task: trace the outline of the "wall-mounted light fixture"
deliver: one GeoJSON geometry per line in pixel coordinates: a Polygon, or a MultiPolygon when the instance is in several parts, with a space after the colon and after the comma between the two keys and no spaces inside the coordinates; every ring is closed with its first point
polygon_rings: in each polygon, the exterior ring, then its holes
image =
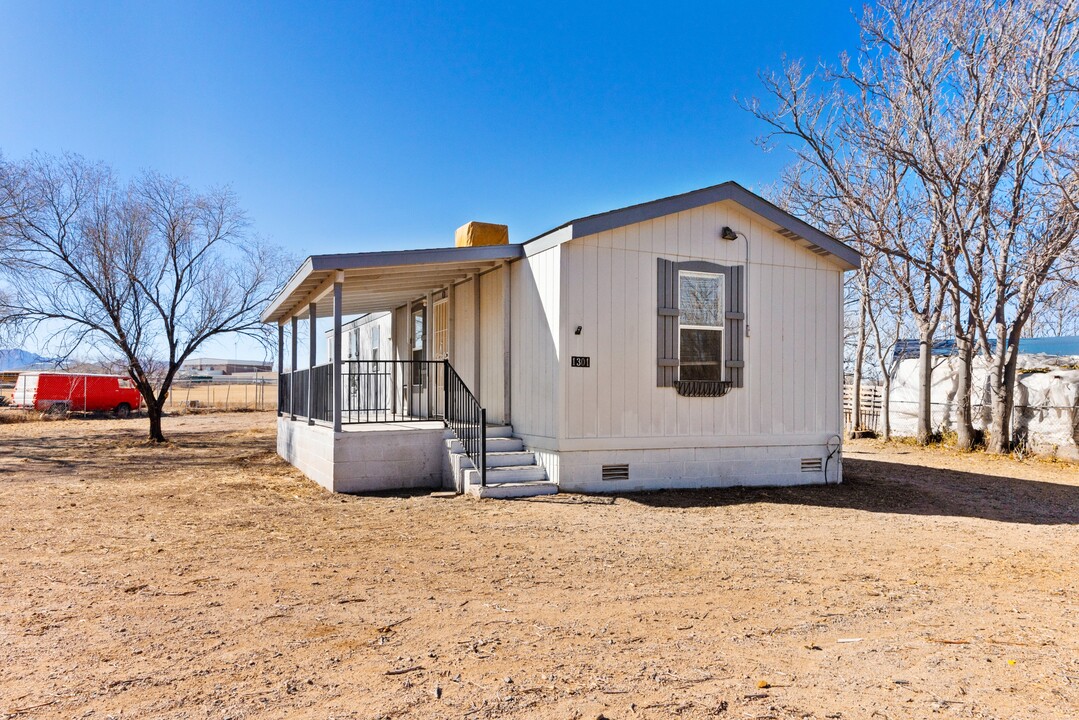
{"type": "Polygon", "coordinates": [[[577,335],[581,335],[582,331],[582,326],[578,325],[575,330],[574,334],[577,335]]]}
{"type": "Polygon", "coordinates": [[[720,237],[724,240],[731,241],[736,240],[738,236],[738,233],[728,226],[724,226],[721,231],[720,237]]]}

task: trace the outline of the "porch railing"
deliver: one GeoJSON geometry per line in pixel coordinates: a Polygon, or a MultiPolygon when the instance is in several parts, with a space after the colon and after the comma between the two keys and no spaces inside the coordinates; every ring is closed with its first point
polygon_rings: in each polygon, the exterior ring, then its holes
{"type": "MultiPolygon", "coordinates": [[[[453,431],[479,472],[482,485],[486,486],[486,411],[447,360],[347,360],[341,362],[341,425],[438,420],[453,431]]],[[[333,363],[279,375],[279,413],[295,416],[333,423],[333,363]]]]}
{"type": "Polygon", "coordinates": [[[486,464],[486,409],[481,406],[479,402],[448,361],[443,361],[445,376],[445,422],[461,443],[467,455],[479,472],[482,486],[486,486],[487,469],[486,464]]]}
{"type": "Polygon", "coordinates": [[[309,381],[308,377],[310,373],[310,369],[296,370],[292,373],[291,388],[291,414],[300,417],[308,418],[308,409],[309,381]]]}
{"type": "Polygon", "coordinates": [[[279,373],[278,384],[278,410],[280,414],[285,415],[291,414],[291,388],[292,372],[286,373],[279,373]]]}

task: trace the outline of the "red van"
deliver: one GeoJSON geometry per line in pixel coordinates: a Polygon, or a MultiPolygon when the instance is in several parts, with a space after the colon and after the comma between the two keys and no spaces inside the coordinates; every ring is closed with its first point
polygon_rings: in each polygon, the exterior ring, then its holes
{"type": "Polygon", "coordinates": [[[48,372],[22,372],[17,379],[13,396],[13,405],[17,407],[54,412],[79,411],[104,411],[113,412],[119,417],[127,417],[141,406],[141,395],[129,378],[123,376],[48,372]]]}

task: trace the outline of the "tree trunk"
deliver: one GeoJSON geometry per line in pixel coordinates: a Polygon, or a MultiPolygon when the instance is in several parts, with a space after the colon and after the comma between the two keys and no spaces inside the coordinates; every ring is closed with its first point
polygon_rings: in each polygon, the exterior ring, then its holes
{"type": "Polygon", "coordinates": [[[931,398],[933,365],[932,364],[932,333],[928,325],[920,328],[919,363],[918,413],[917,430],[917,440],[919,444],[926,445],[932,441],[932,403],[931,398]]]}
{"type": "Polygon", "coordinates": [[[857,437],[857,433],[861,428],[861,394],[864,358],[866,346],[866,339],[867,289],[863,286],[861,292],[861,296],[859,304],[859,313],[857,341],[853,372],[852,407],[849,435],[852,439],[857,437]]]}
{"type": "Polygon", "coordinates": [[[973,423],[971,400],[973,351],[973,344],[972,339],[957,318],[956,323],[956,335],[955,339],[958,359],[957,378],[957,389],[955,399],[955,418],[958,449],[962,451],[971,451],[974,447],[976,440],[976,436],[973,423]]]}
{"type": "Polygon", "coordinates": [[[886,441],[890,440],[891,435],[890,414],[890,403],[891,379],[886,370],[883,374],[883,387],[882,410],[882,439],[886,441]]]}
{"type": "Polygon", "coordinates": [[[154,442],[162,443],[166,441],[162,431],[162,421],[163,411],[160,403],[156,402],[151,403],[147,402],[147,414],[150,422],[149,435],[149,439],[154,442]]]}
{"type": "Polygon", "coordinates": [[[989,451],[995,453],[1008,453],[1012,448],[1011,427],[1012,413],[1014,405],[1014,392],[1017,369],[1017,352],[1014,345],[1006,349],[1000,348],[1000,361],[994,363],[992,399],[992,414],[988,447],[989,451]]]}

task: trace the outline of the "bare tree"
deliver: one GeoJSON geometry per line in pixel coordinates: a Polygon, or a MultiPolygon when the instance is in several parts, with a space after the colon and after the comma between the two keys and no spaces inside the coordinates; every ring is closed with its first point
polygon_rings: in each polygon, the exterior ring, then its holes
{"type": "Polygon", "coordinates": [[[0,306],[0,311],[29,331],[52,332],[51,338],[67,352],[89,345],[106,355],[119,352],[146,405],[152,441],[164,441],[161,424],[164,403],[181,364],[208,340],[226,334],[242,334],[267,343],[258,313],[279,289],[284,265],[278,251],[250,234],[246,218],[232,193],[224,189],[198,193],[181,182],[151,173],[121,187],[108,167],[69,154],[58,158],[35,156],[25,164],[18,181],[3,188],[17,210],[7,223],[11,244],[0,267],[13,295],[0,306]]]}
{"type": "Polygon", "coordinates": [[[1024,337],[1033,338],[1043,336],[1056,337],[1079,336],[1079,248],[1073,247],[1069,259],[1062,261],[1039,291],[1031,318],[1024,331],[1024,337]]]}
{"type": "Polygon", "coordinates": [[[967,0],[884,0],[860,20],[863,44],[856,59],[844,58],[839,67],[805,73],[800,63],[785,63],[783,72],[762,78],[775,108],[751,102],[747,108],[771,126],[771,135],[795,138],[800,163],[813,171],[805,206],[824,201],[843,211],[853,234],[882,253],[891,284],[905,300],[919,329],[921,369],[918,436],[924,441],[930,434],[931,343],[947,305],[960,357],[957,427],[961,447],[972,447],[975,438],[971,413],[971,378],[975,343],[992,361],[991,449],[1007,449],[1018,337],[1036,305],[1039,290],[1075,239],[1076,157],[1076,53],[1079,24],[1075,0],[1036,0],[1020,3],[967,0]],[[881,209],[901,209],[894,217],[881,209]]]}
{"type": "Polygon", "coordinates": [[[866,305],[867,309],[867,318],[872,330],[872,346],[883,388],[880,433],[881,438],[887,441],[891,439],[891,424],[890,420],[892,379],[894,361],[890,359],[899,340],[904,316],[902,306],[890,302],[891,290],[886,278],[873,277],[867,285],[866,305]]]}

